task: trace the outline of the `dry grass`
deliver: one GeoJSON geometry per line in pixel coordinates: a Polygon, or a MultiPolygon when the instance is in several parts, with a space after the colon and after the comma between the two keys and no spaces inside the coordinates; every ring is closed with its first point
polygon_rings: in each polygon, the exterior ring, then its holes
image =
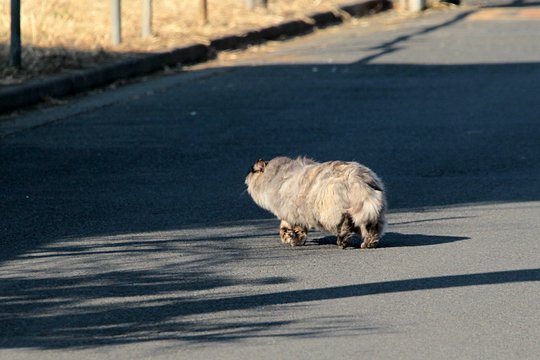
{"type": "Polygon", "coordinates": [[[21,19],[23,50],[23,70],[17,71],[6,67],[9,38],[9,0],[0,0],[0,84],[10,84],[48,74],[87,67],[115,58],[128,56],[134,53],[158,51],[177,47],[196,42],[205,42],[215,37],[279,23],[287,19],[299,18],[314,11],[335,10],[338,5],[352,2],[349,0],[269,0],[269,8],[252,10],[245,9],[244,0],[208,0],[209,22],[203,25],[199,5],[201,0],[153,0],[154,17],[153,26],[154,36],[145,39],[141,37],[142,0],[122,0],[122,31],[123,43],[115,47],[111,43],[110,0],[89,1],[79,0],[22,0],[21,19]]]}

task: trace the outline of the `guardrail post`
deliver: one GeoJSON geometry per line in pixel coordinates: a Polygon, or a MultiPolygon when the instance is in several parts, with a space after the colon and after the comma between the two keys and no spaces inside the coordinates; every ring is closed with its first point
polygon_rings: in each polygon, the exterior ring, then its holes
{"type": "Polygon", "coordinates": [[[152,18],[153,14],[152,9],[152,0],[142,0],[143,4],[141,5],[143,6],[142,13],[142,36],[144,37],[148,37],[152,36],[152,18]]]}
{"type": "Polygon", "coordinates": [[[398,0],[399,5],[399,9],[411,12],[419,12],[425,9],[426,5],[426,0],[398,0]]]}
{"type": "Polygon", "coordinates": [[[113,45],[117,45],[121,43],[121,0],[111,0],[111,10],[112,32],[112,41],[113,45]]]}
{"type": "Polygon", "coordinates": [[[207,0],[200,0],[200,7],[201,19],[203,24],[207,24],[208,22],[208,5],[207,0]]]}
{"type": "Polygon", "coordinates": [[[16,67],[17,68],[21,68],[21,39],[20,16],[20,0],[11,0],[11,20],[10,51],[8,63],[8,66],[16,67]]]}
{"type": "Polygon", "coordinates": [[[268,1],[269,0],[245,0],[246,7],[247,7],[250,9],[254,9],[254,8],[259,6],[263,7],[267,7],[268,1]]]}
{"type": "Polygon", "coordinates": [[[426,3],[425,5],[425,0],[409,0],[409,11],[414,12],[419,12],[423,10],[424,10],[426,3]]]}

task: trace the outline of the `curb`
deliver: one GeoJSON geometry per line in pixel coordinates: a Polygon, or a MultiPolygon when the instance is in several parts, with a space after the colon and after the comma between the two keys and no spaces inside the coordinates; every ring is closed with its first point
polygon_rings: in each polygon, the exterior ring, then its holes
{"type": "Polygon", "coordinates": [[[294,20],[238,35],[225,36],[210,41],[210,45],[195,44],[164,52],[150,54],[99,66],[93,69],[83,70],[74,73],[52,76],[44,80],[36,80],[0,89],[0,114],[36,104],[48,98],[56,98],[74,94],[105,86],[122,79],[126,79],[144,75],[157,71],[162,70],[164,66],[172,66],[178,64],[192,64],[202,62],[212,58],[215,52],[239,49],[271,40],[302,35],[313,31],[318,28],[322,28],[344,22],[347,17],[361,17],[391,8],[391,0],[365,0],[360,2],[342,6],[338,9],[343,13],[325,12],[315,13],[307,16],[305,20],[294,20]]]}

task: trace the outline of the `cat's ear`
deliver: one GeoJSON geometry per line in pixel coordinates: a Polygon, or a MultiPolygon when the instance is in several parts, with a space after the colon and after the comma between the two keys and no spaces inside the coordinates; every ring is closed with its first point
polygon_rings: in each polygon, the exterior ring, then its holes
{"type": "Polygon", "coordinates": [[[252,166],[251,173],[265,172],[264,171],[265,169],[268,163],[269,162],[261,159],[260,159],[252,166]]]}

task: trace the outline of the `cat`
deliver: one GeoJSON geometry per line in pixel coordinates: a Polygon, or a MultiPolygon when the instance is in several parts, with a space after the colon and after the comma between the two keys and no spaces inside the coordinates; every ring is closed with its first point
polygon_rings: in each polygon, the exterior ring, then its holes
{"type": "Polygon", "coordinates": [[[337,236],[337,245],[342,248],[346,248],[353,233],[358,233],[362,239],[361,248],[375,248],[384,234],[386,205],[384,185],[377,175],[370,169],[356,162],[332,161],[322,163],[303,157],[292,159],[285,157],[277,157],[269,161],[258,160],[251,168],[245,180],[248,192],[257,205],[269,211],[281,220],[280,227],[280,238],[283,243],[293,246],[304,245],[307,238],[308,231],[313,228],[330,232],[337,236]]]}

